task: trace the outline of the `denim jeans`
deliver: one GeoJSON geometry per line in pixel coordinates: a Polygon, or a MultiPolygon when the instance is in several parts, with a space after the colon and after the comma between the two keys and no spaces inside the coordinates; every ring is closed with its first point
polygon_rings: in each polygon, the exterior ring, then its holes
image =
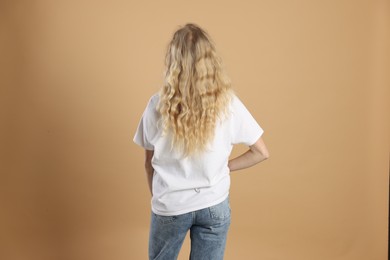
{"type": "Polygon", "coordinates": [[[228,231],[230,225],[231,215],[229,197],[217,205],[184,214],[172,216],[162,216],[151,212],[151,224],[149,238],[149,260],[176,260],[186,235],[189,230],[190,232],[191,245],[190,260],[219,260],[223,259],[228,231]]]}

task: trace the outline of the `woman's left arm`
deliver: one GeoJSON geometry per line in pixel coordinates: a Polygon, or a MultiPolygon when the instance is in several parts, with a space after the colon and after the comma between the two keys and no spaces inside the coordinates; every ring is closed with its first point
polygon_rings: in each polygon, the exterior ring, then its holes
{"type": "Polygon", "coordinates": [[[152,183],[154,170],[152,165],[151,161],[153,157],[154,151],[152,150],[145,150],[145,168],[147,179],[149,189],[152,196],[153,196],[152,187],[152,183]]]}

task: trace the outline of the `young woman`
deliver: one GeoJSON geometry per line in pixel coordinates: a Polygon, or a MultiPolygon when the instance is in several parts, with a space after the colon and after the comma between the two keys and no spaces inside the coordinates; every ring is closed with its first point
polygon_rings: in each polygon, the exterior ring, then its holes
{"type": "Polygon", "coordinates": [[[231,212],[229,202],[230,172],[252,166],[270,157],[262,137],[263,130],[233,91],[229,80],[224,71],[222,62],[209,35],[197,25],[189,23],[176,31],[167,49],[165,60],[165,81],[159,93],[154,94],[150,99],[140,121],[133,141],[145,149],[145,166],[148,184],[152,196],[151,203],[151,222],[149,238],[149,259],[176,260],[188,230],[190,232],[191,244],[190,260],[209,259],[216,260],[223,259],[231,212]],[[249,147],[248,151],[233,159],[229,160],[233,145],[241,143],[249,147]]]}

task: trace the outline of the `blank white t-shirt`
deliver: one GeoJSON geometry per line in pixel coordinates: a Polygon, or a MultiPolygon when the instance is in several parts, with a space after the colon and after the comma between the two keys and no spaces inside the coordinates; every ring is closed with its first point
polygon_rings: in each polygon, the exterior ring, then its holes
{"type": "Polygon", "coordinates": [[[262,135],[264,131],[237,96],[233,95],[229,108],[229,117],[218,123],[215,129],[215,136],[206,152],[197,157],[189,157],[183,158],[181,154],[171,149],[171,139],[170,135],[163,136],[159,124],[160,115],[156,108],[159,98],[156,92],[150,99],[142,116],[133,140],[135,143],[148,150],[154,150],[154,155],[151,162],[154,169],[152,188],[153,194],[151,202],[152,211],[156,214],[167,216],[183,214],[215,205],[223,201],[228,197],[230,185],[230,172],[228,166],[228,160],[234,144],[244,144],[248,146],[253,145],[262,135]]]}

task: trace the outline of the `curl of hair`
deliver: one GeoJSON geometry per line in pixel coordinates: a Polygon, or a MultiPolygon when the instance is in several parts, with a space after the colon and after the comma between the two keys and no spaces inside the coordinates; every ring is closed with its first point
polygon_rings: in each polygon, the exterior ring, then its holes
{"type": "Polygon", "coordinates": [[[165,60],[164,84],[160,91],[160,97],[157,109],[161,115],[161,122],[164,134],[170,133],[173,136],[171,146],[183,152],[184,156],[188,156],[194,154],[198,154],[206,150],[208,145],[213,139],[218,120],[222,120],[227,114],[232,92],[231,83],[224,70],[222,61],[216,51],[215,46],[207,33],[197,25],[188,22],[185,26],[176,31],[167,49],[165,60]]]}

